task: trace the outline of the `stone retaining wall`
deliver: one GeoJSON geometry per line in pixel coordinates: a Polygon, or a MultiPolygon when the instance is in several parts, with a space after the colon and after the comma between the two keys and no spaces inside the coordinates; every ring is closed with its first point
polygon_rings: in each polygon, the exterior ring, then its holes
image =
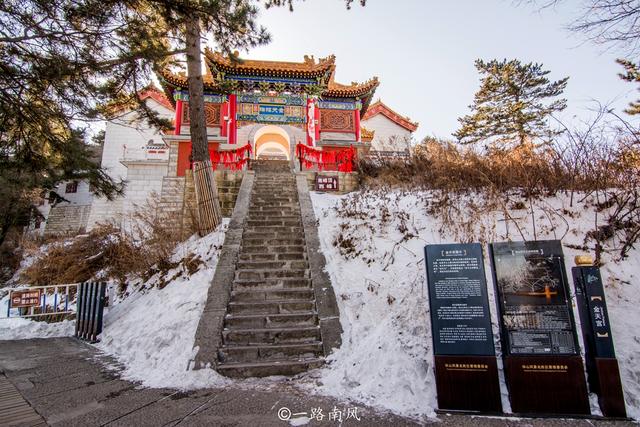
{"type": "Polygon", "coordinates": [[[47,218],[44,234],[48,236],[57,235],[70,235],[85,231],[90,211],[91,211],[91,205],[77,205],[59,204],[52,207],[47,218]]]}

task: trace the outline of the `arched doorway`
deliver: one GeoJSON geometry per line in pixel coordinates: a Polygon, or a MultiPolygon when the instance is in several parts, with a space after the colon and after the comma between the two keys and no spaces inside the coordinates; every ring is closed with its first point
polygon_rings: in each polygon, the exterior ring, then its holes
{"type": "Polygon", "coordinates": [[[278,126],[274,125],[266,125],[261,128],[255,133],[254,140],[254,146],[255,158],[260,159],[287,160],[291,160],[291,151],[290,138],[287,132],[278,126]]]}

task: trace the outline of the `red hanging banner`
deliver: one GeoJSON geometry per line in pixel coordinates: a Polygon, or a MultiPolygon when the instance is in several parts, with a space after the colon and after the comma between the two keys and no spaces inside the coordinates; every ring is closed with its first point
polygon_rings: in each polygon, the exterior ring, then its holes
{"type": "Polygon", "coordinates": [[[355,166],[356,150],[351,146],[347,148],[336,150],[319,150],[304,144],[299,143],[296,147],[297,156],[300,160],[303,169],[309,169],[316,165],[319,171],[328,170],[337,170],[341,172],[353,172],[355,166]]]}

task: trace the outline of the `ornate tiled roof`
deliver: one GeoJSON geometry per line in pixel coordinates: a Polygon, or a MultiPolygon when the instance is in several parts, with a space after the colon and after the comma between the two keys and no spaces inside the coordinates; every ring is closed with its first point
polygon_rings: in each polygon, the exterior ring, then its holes
{"type": "Polygon", "coordinates": [[[140,91],[138,96],[142,100],[146,100],[144,99],[150,98],[154,100],[166,108],[173,110],[174,108],[173,104],[170,102],[165,93],[164,93],[154,85],[151,85],[140,91]]]}
{"type": "Polygon", "coordinates": [[[366,120],[376,115],[381,114],[397,124],[402,127],[412,132],[418,129],[418,122],[414,122],[406,116],[403,116],[393,110],[385,104],[380,100],[377,100],[376,102],[370,105],[367,111],[362,118],[362,120],[366,120]]]}
{"type": "Polygon", "coordinates": [[[346,85],[335,82],[332,78],[329,82],[327,89],[323,92],[323,96],[334,97],[357,97],[365,95],[376,89],[379,84],[378,77],[373,77],[373,78],[363,83],[352,82],[351,85],[346,85]]]}
{"type": "MultiPolygon", "coordinates": [[[[161,78],[166,82],[176,87],[184,88],[188,88],[188,81],[187,77],[186,72],[183,71],[178,73],[174,73],[166,69],[159,70],[159,73],[161,78]]],[[[203,77],[204,88],[206,89],[215,90],[219,88],[217,84],[212,77],[210,73],[206,73],[203,77]]]]}
{"type": "MultiPolygon", "coordinates": [[[[374,77],[366,82],[360,83],[353,82],[349,85],[337,83],[334,79],[335,75],[335,56],[331,55],[317,60],[312,56],[305,56],[303,62],[270,61],[241,59],[235,60],[209,49],[205,49],[205,57],[207,72],[203,77],[205,91],[217,93],[222,91],[223,80],[235,81],[225,77],[231,74],[249,77],[253,76],[257,77],[279,79],[309,79],[314,83],[303,83],[321,89],[321,96],[325,98],[358,98],[362,103],[361,114],[365,113],[376,89],[379,84],[378,78],[374,77]]],[[[163,68],[158,74],[164,90],[170,102],[174,104],[173,91],[178,88],[184,89],[188,87],[187,77],[185,72],[175,73],[163,68]]]]}
{"type": "Polygon", "coordinates": [[[372,141],[374,137],[375,131],[367,129],[368,128],[361,127],[361,141],[364,142],[370,142],[372,141]]]}
{"type": "Polygon", "coordinates": [[[321,58],[317,60],[312,56],[305,55],[303,62],[272,61],[240,59],[236,51],[234,54],[236,61],[221,53],[213,51],[207,48],[205,51],[205,57],[208,64],[214,73],[216,71],[245,75],[280,77],[315,78],[328,77],[333,74],[335,67],[335,56],[331,55],[325,58],[321,58]]]}

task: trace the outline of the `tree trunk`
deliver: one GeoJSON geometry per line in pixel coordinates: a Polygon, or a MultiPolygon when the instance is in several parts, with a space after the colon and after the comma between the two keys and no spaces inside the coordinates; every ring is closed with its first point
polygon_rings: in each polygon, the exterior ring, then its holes
{"type": "Polygon", "coordinates": [[[220,208],[218,194],[208,148],[206,121],[204,107],[204,91],[202,73],[200,22],[196,16],[187,20],[186,25],[186,42],[189,98],[190,132],[192,147],[193,170],[198,218],[198,231],[201,236],[212,232],[221,221],[220,208]]]}

